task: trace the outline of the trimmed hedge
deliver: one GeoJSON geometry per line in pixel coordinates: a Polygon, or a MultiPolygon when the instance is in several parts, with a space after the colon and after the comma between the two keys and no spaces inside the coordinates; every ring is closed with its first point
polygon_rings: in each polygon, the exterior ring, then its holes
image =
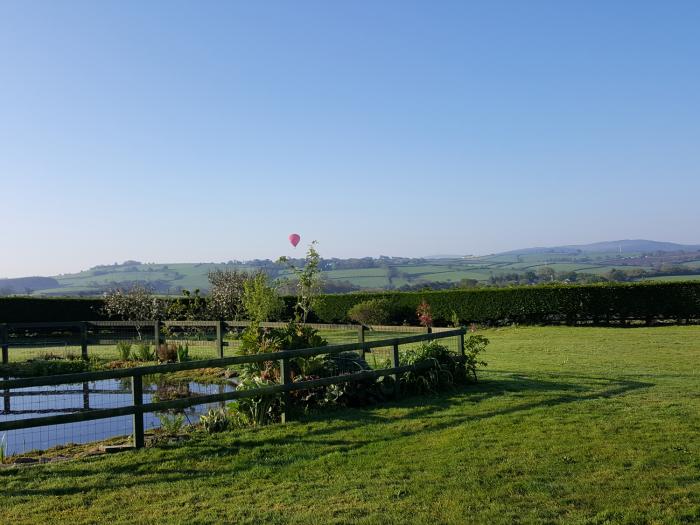
{"type": "Polygon", "coordinates": [[[98,298],[52,298],[18,297],[0,297],[0,322],[44,322],[104,320],[108,318],[102,313],[103,300],[98,298]]]}
{"type": "Polygon", "coordinates": [[[670,283],[612,283],[589,285],[550,285],[504,288],[392,293],[362,293],[327,295],[320,297],[315,308],[315,316],[321,322],[347,322],[347,312],[356,303],[379,297],[387,298],[393,306],[392,323],[403,323],[416,324],[416,308],[424,298],[431,306],[433,317],[436,324],[447,324],[455,312],[463,324],[472,322],[491,324],[516,322],[526,324],[557,323],[604,322],[636,319],[648,321],[659,319],[673,319],[694,320],[700,318],[700,282],[674,282],[670,283]]]}
{"type": "MultiPolygon", "coordinates": [[[[552,285],[443,291],[330,294],[319,297],[310,321],[330,323],[348,323],[347,312],[354,304],[371,299],[386,298],[391,303],[391,324],[417,324],[415,310],[424,298],[431,306],[436,325],[448,324],[455,312],[462,323],[498,324],[514,322],[526,324],[600,322],[612,322],[635,319],[648,321],[668,319],[679,320],[700,320],[700,281],[661,283],[612,283],[589,285],[552,285]]],[[[95,320],[105,319],[101,299],[64,298],[0,297],[0,322],[29,322],[95,320]]],[[[296,298],[285,296],[286,315],[291,318],[296,298]]]]}

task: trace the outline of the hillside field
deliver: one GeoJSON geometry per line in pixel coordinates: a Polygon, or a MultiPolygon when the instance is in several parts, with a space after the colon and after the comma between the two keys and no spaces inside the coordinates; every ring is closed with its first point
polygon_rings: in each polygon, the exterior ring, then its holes
{"type": "Polygon", "coordinates": [[[0,522],[17,524],[43,522],[80,524],[113,522],[184,523],[226,522],[245,523],[454,523],[679,524],[700,522],[700,398],[697,389],[700,379],[700,326],[649,328],[595,328],[539,327],[494,329],[481,332],[493,341],[483,357],[490,363],[478,382],[450,393],[406,398],[372,407],[312,414],[285,425],[230,431],[210,436],[198,434],[190,442],[29,468],[0,469],[3,497],[0,522]]]}
{"type": "MultiPolygon", "coordinates": [[[[510,274],[538,273],[547,267],[558,273],[573,272],[603,276],[614,270],[648,270],[666,260],[674,262],[673,256],[646,259],[636,252],[616,254],[607,252],[578,254],[564,253],[541,253],[507,254],[479,257],[428,260],[420,259],[404,259],[401,264],[386,260],[372,263],[374,267],[343,269],[333,269],[333,262],[324,262],[325,268],[321,275],[327,283],[364,290],[397,289],[403,287],[442,284],[455,284],[467,278],[484,284],[495,278],[510,274]]],[[[127,287],[134,282],[149,283],[160,293],[179,294],[182,289],[205,290],[209,287],[207,275],[213,269],[234,269],[254,271],[259,267],[254,264],[224,263],[192,263],[146,264],[133,262],[109,266],[102,266],[73,274],[65,274],[47,278],[38,278],[33,289],[31,280],[25,280],[16,292],[37,295],[97,295],[116,287],[127,287]]],[[[686,255],[677,266],[697,271],[700,267],[700,251],[695,259],[686,255]]],[[[674,280],[695,279],[699,276],[679,275],[650,276],[643,279],[674,280]]],[[[283,280],[291,275],[288,270],[277,269],[274,277],[283,280]]]]}

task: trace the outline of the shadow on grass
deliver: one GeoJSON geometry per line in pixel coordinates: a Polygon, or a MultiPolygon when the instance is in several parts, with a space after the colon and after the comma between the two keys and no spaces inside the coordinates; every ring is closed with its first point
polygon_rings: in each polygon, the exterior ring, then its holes
{"type": "Polygon", "coordinates": [[[447,394],[409,397],[364,409],[344,409],[304,416],[292,424],[224,433],[205,438],[196,438],[184,444],[167,446],[112,458],[103,457],[50,467],[0,471],[0,479],[8,477],[24,488],[2,490],[5,498],[37,496],[71,496],[90,491],[92,496],[118,489],[137,489],[151,484],[155,474],[160,482],[176,482],[209,478],[213,475],[238,477],[257,467],[279,469],[292,465],[297,468],[305,462],[319,459],[318,446],[324,447],[324,452],[349,453],[373,445],[419,434],[437,432],[463,424],[542,408],[621,396],[633,391],[654,386],[646,382],[578,376],[579,383],[543,380],[514,374],[501,378],[483,380],[447,394]],[[515,393],[529,393],[545,397],[532,401],[475,413],[471,410],[486,401],[515,393]],[[60,469],[60,478],[74,480],[69,486],[49,488],[32,488],[55,477],[54,469],[60,469]],[[428,423],[419,429],[406,429],[405,422],[420,420],[428,423]],[[366,427],[379,424],[385,426],[382,432],[367,431],[366,427]],[[220,457],[216,472],[212,473],[209,462],[220,457]],[[387,409],[406,410],[399,416],[385,413],[387,409]],[[322,426],[310,426],[309,423],[327,423],[322,426]],[[356,431],[347,437],[341,434],[356,431]],[[462,405],[464,410],[453,410],[462,405]]]}

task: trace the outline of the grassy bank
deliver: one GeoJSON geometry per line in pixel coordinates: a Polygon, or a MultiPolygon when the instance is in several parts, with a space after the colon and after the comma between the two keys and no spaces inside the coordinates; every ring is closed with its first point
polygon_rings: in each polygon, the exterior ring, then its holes
{"type": "Polygon", "coordinates": [[[485,334],[493,341],[485,357],[490,365],[479,384],[448,395],[407,399],[371,409],[337,411],[329,417],[312,417],[285,425],[198,437],[188,443],[40,467],[0,470],[3,501],[0,512],[1,523],[69,522],[73,523],[116,522],[180,523],[221,522],[252,523],[689,523],[700,521],[700,395],[700,326],[624,329],[547,327],[492,330],[485,334]]]}

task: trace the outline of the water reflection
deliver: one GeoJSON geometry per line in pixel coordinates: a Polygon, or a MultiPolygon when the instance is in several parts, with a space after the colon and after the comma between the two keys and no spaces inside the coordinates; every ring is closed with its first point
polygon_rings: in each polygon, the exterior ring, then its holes
{"type": "MultiPolygon", "coordinates": [[[[3,400],[0,421],[6,421],[108,408],[131,406],[132,402],[131,380],[126,378],[46,387],[35,387],[7,390],[2,391],[3,400]]],[[[87,443],[113,437],[130,435],[132,430],[131,416],[120,416],[113,418],[10,431],[6,432],[7,454],[12,455],[35,449],[41,450],[68,443],[87,443]]],[[[215,385],[192,382],[151,381],[144,377],[144,403],[154,402],[228,392],[236,389],[233,383],[215,385]]],[[[216,406],[223,406],[224,402],[193,406],[181,411],[189,423],[196,423],[199,415],[216,406]]],[[[157,414],[148,413],[144,415],[144,429],[158,428],[160,424],[157,414]]]]}

